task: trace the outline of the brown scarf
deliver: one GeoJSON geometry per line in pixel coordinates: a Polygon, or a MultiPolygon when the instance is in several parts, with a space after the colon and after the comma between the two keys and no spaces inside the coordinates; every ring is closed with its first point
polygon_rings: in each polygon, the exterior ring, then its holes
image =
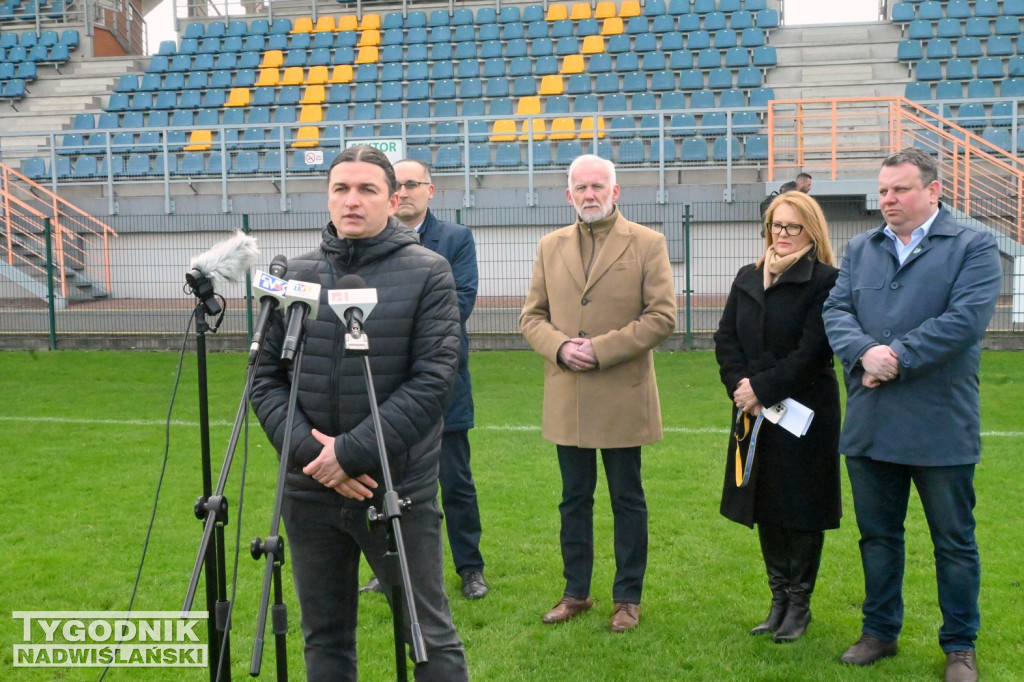
{"type": "Polygon", "coordinates": [[[773,245],[769,246],[765,252],[763,281],[765,290],[771,287],[778,279],[782,274],[809,252],[814,246],[813,242],[801,250],[786,256],[781,256],[776,253],[773,245]]]}

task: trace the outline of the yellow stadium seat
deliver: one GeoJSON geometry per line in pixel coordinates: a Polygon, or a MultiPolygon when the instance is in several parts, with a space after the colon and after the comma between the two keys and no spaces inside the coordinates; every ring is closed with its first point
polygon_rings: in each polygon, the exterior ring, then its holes
{"type": "Polygon", "coordinates": [[[332,32],[336,30],[335,20],[333,16],[320,16],[317,21],[313,32],[332,32]]]}
{"type": "Polygon", "coordinates": [[[316,126],[301,126],[297,132],[295,141],[290,146],[294,148],[306,148],[319,146],[320,140],[320,129],[316,126]]]}
{"type": "Polygon", "coordinates": [[[589,3],[578,2],[573,4],[570,12],[569,19],[576,21],[591,18],[591,9],[589,3]]]}
{"type": "Polygon", "coordinates": [[[561,67],[561,73],[567,75],[583,73],[585,69],[584,59],[582,55],[577,54],[575,55],[568,55],[564,57],[561,67]]]}
{"type": "Polygon", "coordinates": [[[360,24],[360,29],[364,31],[369,30],[375,30],[380,29],[381,23],[380,15],[375,13],[364,14],[360,24]]]}
{"type": "Polygon", "coordinates": [[[304,67],[296,66],[285,68],[280,83],[282,85],[298,85],[303,83],[305,78],[304,67]]]}
{"type": "Polygon", "coordinates": [[[212,145],[212,132],[207,129],[196,129],[191,132],[189,142],[184,148],[185,151],[208,151],[212,145]]]}
{"type": "Polygon", "coordinates": [[[619,17],[624,18],[629,18],[641,15],[641,8],[639,0],[623,0],[619,10],[619,17]]]}
{"type": "Polygon", "coordinates": [[[492,133],[490,137],[490,142],[508,142],[515,141],[517,128],[515,120],[509,119],[499,119],[494,122],[492,133]]]}
{"type": "Polygon", "coordinates": [[[624,29],[623,23],[621,17],[609,17],[604,20],[602,27],[601,36],[617,35],[623,33],[624,29]]]}
{"type": "Polygon", "coordinates": [[[594,11],[594,18],[599,19],[605,19],[617,16],[617,9],[614,2],[609,0],[603,0],[598,2],[594,11]]]}
{"type": "Polygon", "coordinates": [[[264,86],[275,87],[280,84],[280,71],[276,68],[264,68],[260,70],[256,85],[257,86],[264,86]]]}
{"type": "Polygon", "coordinates": [[[604,52],[604,38],[599,35],[590,35],[584,37],[581,53],[585,55],[590,54],[595,54],[604,52]]]}
{"type": "Polygon", "coordinates": [[[295,19],[291,33],[308,33],[313,31],[313,23],[311,17],[299,17],[295,19]]]}
{"type": "Polygon", "coordinates": [[[300,103],[304,105],[318,105],[323,103],[326,98],[324,85],[320,84],[313,85],[308,85],[305,89],[300,103]]]}
{"type": "Polygon", "coordinates": [[[337,17],[337,25],[336,30],[340,32],[343,31],[354,31],[358,30],[358,18],[353,15],[347,15],[343,16],[337,17]]]}
{"type": "Polygon", "coordinates": [[[352,65],[346,64],[339,64],[333,68],[330,80],[331,83],[351,83],[354,77],[352,65]]]}
{"type": "Polygon", "coordinates": [[[229,107],[248,106],[250,102],[250,91],[248,88],[238,87],[232,89],[229,94],[228,99],[225,106],[229,107]]]}
{"type": "Polygon", "coordinates": [[[280,68],[283,64],[283,51],[274,49],[276,50],[269,50],[264,53],[262,62],[261,63],[261,67],[266,68],[280,68]]]}
{"type": "Polygon", "coordinates": [[[298,121],[301,123],[317,123],[323,121],[323,114],[321,106],[318,104],[303,104],[300,110],[298,121]]]}
{"type": "Polygon", "coordinates": [[[550,22],[568,19],[568,10],[565,4],[553,4],[548,6],[548,10],[546,16],[546,20],[550,22]]]}
{"type": "Polygon", "coordinates": [[[380,32],[376,29],[371,30],[366,30],[361,32],[357,46],[361,47],[372,46],[378,46],[380,43],[380,32]]]}
{"type": "Polygon", "coordinates": [[[535,141],[544,140],[546,137],[546,124],[544,119],[540,118],[530,118],[523,121],[522,126],[522,133],[519,138],[522,142],[531,139],[530,134],[532,129],[532,139],[535,141]]]}
{"type": "Polygon", "coordinates": [[[570,140],[576,138],[576,127],[574,119],[566,117],[559,117],[552,120],[551,131],[549,137],[552,141],[559,140],[570,140]]]}
{"type": "Polygon", "coordinates": [[[329,82],[329,76],[328,67],[324,65],[319,65],[310,67],[305,81],[307,85],[323,84],[329,82]]]}
{"type": "MultiPolygon", "coordinates": [[[[594,117],[587,117],[581,120],[579,139],[593,139],[594,133],[594,117]]],[[[597,116],[597,136],[600,139],[605,137],[605,123],[603,118],[597,116]]]]}
{"type": "Polygon", "coordinates": [[[540,98],[536,96],[527,96],[519,99],[517,103],[516,114],[519,115],[539,115],[541,112],[540,98]]]}
{"type": "Polygon", "coordinates": [[[563,80],[561,76],[557,74],[549,74],[542,77],[539,90],[540,96],[559,95],[563,93],[563,80]]]}
{"type": "Polygon", "coordinates": [[[377,63],[379,60],[379,52],[377,46],[368,46],[360,47],[356,59],[356,64],[360,64],[377,63]]]}

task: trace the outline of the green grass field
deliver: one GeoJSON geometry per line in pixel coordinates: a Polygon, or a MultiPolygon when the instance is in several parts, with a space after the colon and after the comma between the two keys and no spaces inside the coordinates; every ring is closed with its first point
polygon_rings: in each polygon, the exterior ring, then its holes
{"type": "MultiPolygon", "coordinates": [[[[786,646],[745,633],[766,614],[769,597],[755,533],[718,515],[730,410],[712,353],[658,354],[657,363],[666,432],[664,442],[644,449],[644,471],[650,514],[651,543],[641,628],[624,636],[607,633],[613,567],[610,512],[603,480],[598,489],[593,611],[563,626],[543,626],[539,617],[559,599],[563,585],[558,544],[559,479],[553,446],[539,437],[542,362],[530,352],[472,354],[478,426],[470,435],[484,526],[483,546],[492,593],[479,602],[464,601],[450,564],[447,579],[456,624],[465,644],[472,679],[497,681],[604,680],[941,680],[944,660],[936,642],[939,623],[931,545],[919,503],[913,499],[907,525],[906,619],[898,656],[868,669],[846,669],[837,658],[859,635],[862,576],[848,483],[844,478],[844,517],[841,529],[829,532],[813,607],[814,619],[804,639],[786,646]]],[[[0,680],[97,680],[99,668],[14,668],[13,645],[22,641],[21,622],[10,617],[11,611],[122,611],[130,598],[163,459],[165,432],[171,437],[166,475],[135,609],[180,610],[202,530],[191,509],[201,490],[195,357],[187,355],[169,432],[165,425],[178,362],[177,354],[131,352],[0,353],[2,500],[0,563],[0,680]]],[[[1017,465],[1024,441],[1020,406],[1024,353],[986,352],[982,365],[983,459],[977,470],[977,514],[983,573],[979,667],[985,680],[1019,680],[1024,674],[1022,561],[1024,484],[1017,465]]],[[[247,555],[250,539],[268,534],[277,471],[275,454],[254,421],[246,449],[240,444],[229,482],[230,520],[225,532],[231,554],[241,525],[232,657],[234,679],[247,679],[264,566],[247,555]],[[245,472],[243,516],[239,525],[239,481],[245,472]]],[[[244,381],[246,358],[239,353],[209,356],[214,481],[218,475],[244,381]]],[[[361,679],[372,681],[395,679],[390,617],[382,596],[363,597],[359,633],[361,679]]],[[[289,608],[289,671],[292,679],[304,679],[298,609],[286,563],[284,596],[289,608]]],[[[206,680],[204,669],[111,669],[106,680],[206,680]]],[[[268,630],[262,678],[275,679],[274,640],[268,630]]],[[[898,428],[915,415],[878,415],[898,428]]],[[[205,604],[202,582],[195,609],[205,604]]]]}

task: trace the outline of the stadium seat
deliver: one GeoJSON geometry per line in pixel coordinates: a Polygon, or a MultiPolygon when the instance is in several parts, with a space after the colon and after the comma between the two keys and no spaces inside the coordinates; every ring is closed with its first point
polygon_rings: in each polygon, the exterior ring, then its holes
{"type": "MultiPolygon", "coordinates": [[[[974,71],[970,60],[959,58],[953,58],[946,61],[945,74],[946,80],[968,80],[974,77],[974,71]]],[[[919,71],[918,76],[918,80],[927,80],[922,78],[919,71]]]]}
{"type": "Polygon", "coordinates": [[[928,40],[935,36],[932,22],[918,19],[909,22],[907,29],[907,36],[909,39],[928,40]]]}
{"type": "Polygon", "coordinates": [[[961,126],[965,128],[984,128],[987,124],[987,117],[984,105],[980,103],[970,102],[959,105],[957,112],[956,121],[961,126]]]}
{"type": "Polygon", "coordinates": [[[976,69],[978,78],[992,78],[999,79],[1004,78],[1003,61],[997,57],[983,57],[977,61],[976,69]]]}
{"type": "Polygon", "coordinates": [[[951,99],[959,99],[964,96],[963,81],[958,81],[944,80],[936,83],[935,92],[935,98],[940,100],[951,99]]]}
{"type": "Polygon", "coordinates": [[[915,76],[918,81],[937,81],[943,79],[942,66],[941,62],[934,60],[925,60],[918,61],[915,65],[915,76]]]}

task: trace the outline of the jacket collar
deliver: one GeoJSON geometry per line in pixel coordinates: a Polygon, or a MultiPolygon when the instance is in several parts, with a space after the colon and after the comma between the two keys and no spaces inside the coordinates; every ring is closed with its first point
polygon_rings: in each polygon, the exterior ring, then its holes
{"type": "MultiPolygon", "coordinates": [[[[779,277],[771,288],[773,290],[788,283],[801,284],[811,280],[817,259],[817,251],[815,247],[797,261],[784,272],[779,277]]],[[[750,268],[736,283],[739,288],[758,301],[763,302],[765,295],[763,276],[764,263],[762,266],[750,268]]]]}
{"type": "Polygon", "coordinates": [[[338,237],[335,226],[329,222],[323,230],[321,247],[324,252],[338,259],[347,266],[353,267],[384,258],[394,251],[407,245],[417,243],[416,235],[393,217],[389,217],[388,223],[382,231],[373,237],[362,239],[353,239],[338,237]]]}
{"type": "Polygon", "coordinates": [[[618,259],[628,246],[632,237],[629,225],[616,206],[611,215],[599,221],[595,221],[592,226],[598,231],[607,227],[609,231],[592,267],[589,279],[585,279],[578,241],[582,236],[580,229],[587,230],[588,224],[578,220],[571,230],[567,230],[562,234],[563,242],[560,252],[567,271],[579,287],[584,293],[594,286],[618,259]]]}

